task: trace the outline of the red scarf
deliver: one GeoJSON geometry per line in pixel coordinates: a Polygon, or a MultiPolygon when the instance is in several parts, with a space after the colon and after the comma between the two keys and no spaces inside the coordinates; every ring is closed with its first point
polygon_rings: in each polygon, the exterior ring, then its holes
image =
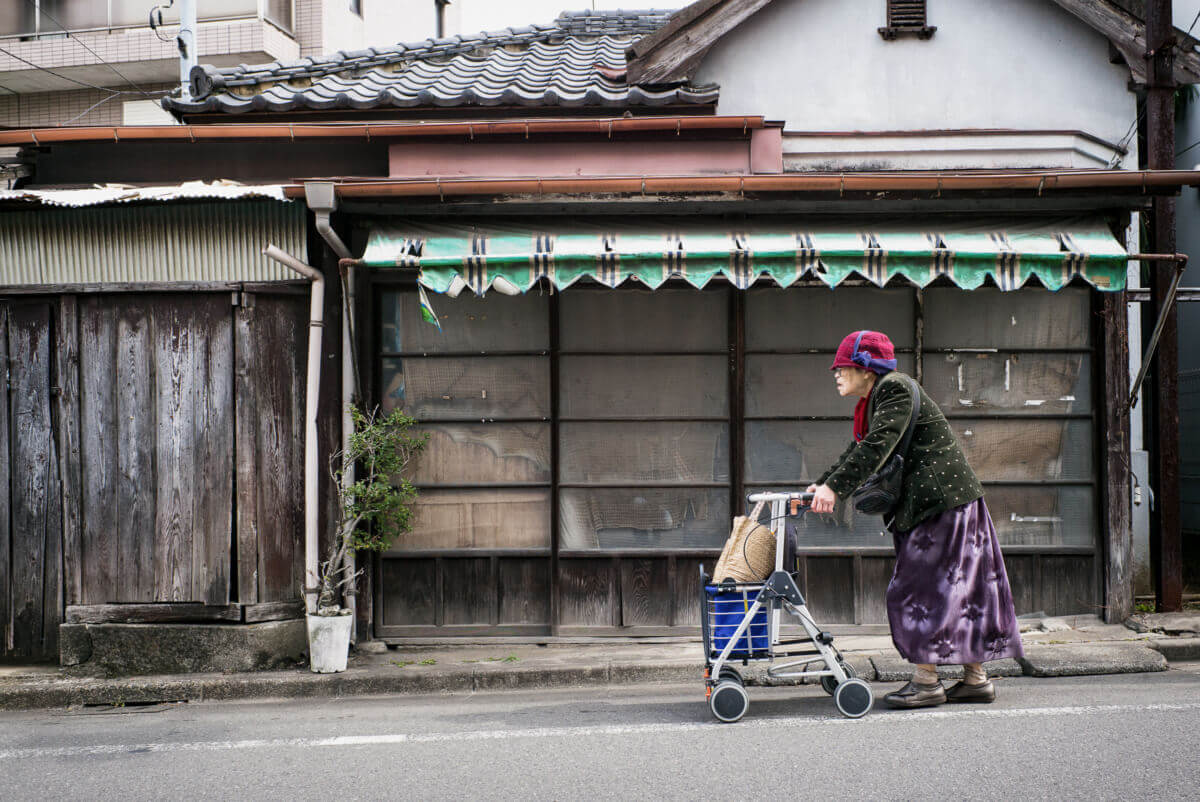
{"type": "MultiPolygon", "coordinates": [[[[862,398],[857,402],[854,413],[853,435],[856,441],[861,441],[865,436],[868,430],[868,426],[869,422],[867,417],[870,394],[866,397],[862,398]]],[[[874,386],[870,392],[873,392],[874,386]]]]}

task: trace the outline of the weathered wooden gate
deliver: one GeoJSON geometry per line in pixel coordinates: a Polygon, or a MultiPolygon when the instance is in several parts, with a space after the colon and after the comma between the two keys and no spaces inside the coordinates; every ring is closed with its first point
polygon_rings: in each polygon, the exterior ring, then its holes
{"type": "Polygon", "coordinates": [[[62,616],[61,481],[53,424],[55,387],[52,378],[54,347],[53,306],[45,301],[0,302],[0,374],[6,391],[0,402],[0,485],[0,657],[43,659],[58,654],[58,624],[62,616]]]}

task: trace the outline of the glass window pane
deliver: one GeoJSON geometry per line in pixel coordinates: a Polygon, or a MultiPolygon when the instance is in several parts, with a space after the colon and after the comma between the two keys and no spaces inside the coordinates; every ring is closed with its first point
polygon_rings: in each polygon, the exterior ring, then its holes
{"type": "MultiPolygon", "coordinates": [[[[258,5],[257,0],[205,0],[197,4],[197,14],[199,20],[238,17],[256,17],[258,13],[258,5]]],[[[173,13],[173,8],[166,13],[173,13]]]]}
{"type": "Polygon", "coordinates": [[[560,429],[560,482],[625,482],[664,481],[685,484],[700,482],[726,482],[729,477],[728,425],[720,423],[633,422],[616,425],[608,423],[562,423],[560,429]]]}
{"type": "MultiPolygon", "coordinates": [[[[108,0],[40,0],[40,33],[68,30],[75,30],[107,27],[108,21],[108,0]]],[[[145,19],[148,19],[149,6],[147,5],[145,19]]],[[[28,4],[26,0],[12,0],[18,2],[28,4]]]]}
{"type": "Polygon", "coordinates": [[[833,464],[852,440],[852,420],[841,421],[792,422],[788,421],[748,421],[745,428],[746,444],[745,464],[746,468],[746,481],[759,483],[780,482],[798,485],[815,479],[833,464]]]}
{"type": "Polygon", "coordinates": [[[860,287],[843,287],[835,290],[815,288],[759,288],[748,291],[746,297],[746,350],[797,350],[814,349],[835,350],[844,336],[852,331],[867,329],[885,332],[897,348],[914,348],[914,319],[915,291],[911,289],[880,289],[860,287]]]}
{"type": "MultiPolygon", "coordinates": [[[[844,398],[838,395],[832,372],[828,369],[833,360],[830,354],[808,355],[750,355],[746,357],[746,417],[811,416],[851,416],[858,398],[844,398]]],[[[898,354],[898,369],[912,375],[915,360],[911,354],[898,354]]]]}
{"type": "Polygon", "coordinates": [[[420,431],[429,434],[429,440],[410,477],[415,484],[461,484],[507,482],[549,482],[551,478],[549,424],[476,424],[460,425],[425,426],[420,431]]]}
{"type": "Polygon", "coordinates": [[[677,352],[722,351],[726,349],[728,338],[728,295],[726,290],[704,291],[691,289],[625,290],[590,290],[582,288],[568,288],[560,297],[560,341],[562,350],[590,352],[616,351],[623,352],[677,352]]]}
{"type": "Polygon", "coordinates": [[[948,416],[990,413],[1052,414],[1087,413],[1091,411],[1091,362],[1088,354],[988,353],[966,353],[938,354],[926,354],[924,384],[927,392],[948,416]]]}
{"type": "Polygon", "coordinates": [[[453,352],[483,353],[491,351],[543,351],[549,348],[548,296],[532,292],[517,296],[506,296],[493,291],[481,299],[468,291],[456,298],[431,293],[430,301],[442,324],[442,332],[422,319],[416,291],[389,291],[381,295],[381,350],[386,353],[438,353],[453,352]]]}
{"type": "Polygon", "coordinates": [[[636,418],[641,417],[723,417],[728,415],[728,386],[727,359],[722,356],[680,356],[668,357],[646,356],[620,357],[588,356],[563,356],[560,361],[560,416],[570,417],[636,418]]]}
{"type": "Polygon", "coordinates": [[[0,36],[21,35],[31,35],[36,33],[36,7],[24,0],[18,2],[0,3],[0,36]]]}
{"type": "Polygon", "coordinates": [[[522,489],[453,490],[422,490],[414,509],[414,530],[396,539],[387,553],[393,554],[411,550],[434,550],[464,548],[550,548],[550,493],[548,489],[522,489]]]}
{"type": "Polygon", "coordinates": [[[1093,478],[1093,451],[1092,426],[1089,420],[1046,420],[992,421],[953,419],[951,425],[971,466],[982,481],[1013,480],[1087,480],[1093,478]]]}
{"type": "Polygon", "coordinates": [[[268,0],[266,14],[267,18],[279,26],[286,31],[291,31],[293,19],[292,0],[268,0]]]}
{"type": "Polygon", "coordinates": [[[1005,545],[1023,544],[1093,546],[1096,527],[1096,506],[1093,488],[1087,487],[1001,487],[991,486],[986,488],[986,502],[995,525],[1000,542],[1005,545]]]}
{"type": "Polygon", "coordinates": [[[383,406],[386,412],[400,406],[420,421],[471,418],[543,418],[549,416],[549,363],[546,357],[536,357],[419,358],[386,358],[382,360],[382,390],[383,406]]]}
{"type": "Polygon", "coordinates": [[[730,530],[729,491],[721,489],[656,488],[604,489],[563,488],[560,492],[560,519],[561,548],[567,550],[597,550],[722,548],[730,530]]]}
{"type": "Polygon", "coordinates": [[[1073,348],[1089,346],[1089,290],[1069,288],[1054,292],[1032,288],[1009,292],[986,288],[969,291],[947,288],[932,288],[925,291],[924,316],[924,341],[926,348],[1073,348]]]}

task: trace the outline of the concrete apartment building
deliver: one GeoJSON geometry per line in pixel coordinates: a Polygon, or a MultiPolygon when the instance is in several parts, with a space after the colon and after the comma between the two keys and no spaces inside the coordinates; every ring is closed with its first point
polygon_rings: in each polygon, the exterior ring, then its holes
{"type": "MultiPolygon", "coordinates": [[[[168,0],[3,0],[0,4],[0,127],[47,127],[65,125],[173,124],[174,120],[159,106],[159,99],[179,85],[179,54],[174,37],[179,28],[179,3],[168,0]],[[158,4],[164,25],[156,30],[149,26],[150,13],[158,4]]],[[[457,32],[457,8],[443,0],[197,0],[197,38],[199,63],[226,66],[293,60],[338,51],[436,36],[441,15],[443,33],[457,32]]]]}

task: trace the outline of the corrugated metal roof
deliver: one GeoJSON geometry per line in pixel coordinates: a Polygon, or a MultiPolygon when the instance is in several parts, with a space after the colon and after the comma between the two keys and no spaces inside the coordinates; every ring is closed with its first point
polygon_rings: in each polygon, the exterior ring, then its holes
{"type": "Polygon", "coordinates": [[[672,12],[665,9],[564,12],[555,23],[338,53],[283,63],[193,68],[190,101],[167,97],[162,106],[178,113],[359,109],[398,107],[523,106],[617,107],[713,104],[718,99],[717,87],[667,86],[650,87],[630,86],[625,79],[625,50],[644,35],[661,28],[672,12]]]}
{"type": "Polygon", "coordinates": [[[297,276],[260,253],[268,242],[300,257],[306,252],[305,209],[302,204],[253,201],[215,203],[178,203],[138,206],[109,206],[89,208],[21,210],[0,213],[0,286],[154,282],[249,282],[295,280],[297,276]]]}
{"type": "Polygon", "coordinates": [[[190,199],[216,199],[269,198],[285,202],[284,187],[280,185],[249,186],[229,181],[191,181],[177,185],[136,187],[114,184],[75,189],[34,189],[0,190],[0,201],[25,201],[56,206],[78,207],[114,203],[125,203],[137,201],[160,201],[190,199]]]}

